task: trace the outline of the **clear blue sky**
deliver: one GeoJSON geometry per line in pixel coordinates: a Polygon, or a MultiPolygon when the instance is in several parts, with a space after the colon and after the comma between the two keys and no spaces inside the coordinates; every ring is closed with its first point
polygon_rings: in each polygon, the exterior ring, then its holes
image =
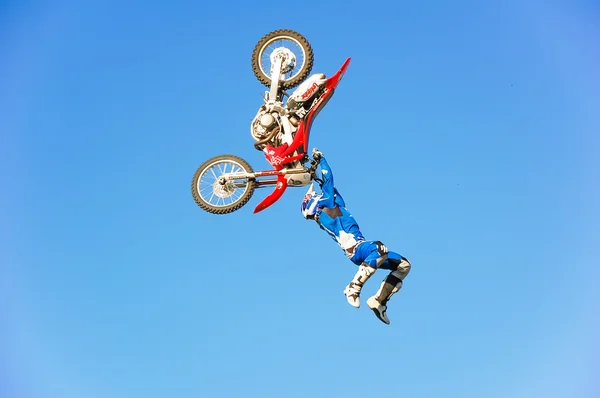
{"type": "MultiPolygon", "coordinates": [[[[599,398],[599,232],[600,7],[593,1],[458,1],[414,2],[380,1],[290,2],[123,1],[1,2],[0,16],[0,398],[395,397],[428,398],[599,398]],[[291,189],[272,208],[255,215],[251,210],[269,191],[257,191],[251,202],[237,213],[219,217],[204,212],[194,204],[189,187],[194,170],[207,158],[228,152],[244,157],[258,170],[269,166],[254,146],[248,128],[265,90],[251,73],[250,54],[261,35],[278,28],[296,29],[307,37],[315,50],[315,72],[334,73],[347,56],[354,59],[334,97],[314,123],[310,144],[323,150],[336,174],[336,182],[367,238],[380,240],[410,259],[413,267],[402,291],[389,302],[390,327],[383,324],[366,308],[353,309],[341,293],[356,269],[323,231],[303,219],[298,209],[306,188],[291,189]]],[[[365,297],[375,291],[384,275],[379,273],[365,286],[365,297]]]]}

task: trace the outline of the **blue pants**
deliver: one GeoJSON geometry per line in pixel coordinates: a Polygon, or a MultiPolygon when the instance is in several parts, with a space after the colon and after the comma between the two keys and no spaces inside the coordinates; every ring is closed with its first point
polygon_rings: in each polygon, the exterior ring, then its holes
{"type": "Polygon", "coordinates": [[[403,258],[400,254],[392,251],[388,251],[388,257],[377,268],[377,264],[381,261],[381,255],[380,246],[382,243],[378,241],[366,241],[359,244],[350,260],[355,264],[359,266],[364,263],[374,268],[386,269],[388,270],[395,271],[403,258]]]}

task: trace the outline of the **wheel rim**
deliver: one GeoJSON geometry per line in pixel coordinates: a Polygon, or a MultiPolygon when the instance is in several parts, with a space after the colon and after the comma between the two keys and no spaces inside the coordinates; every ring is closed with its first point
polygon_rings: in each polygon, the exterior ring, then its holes
{"type": "Polygon", "coordinates": [[[264,75],[270,78],[271,63],[270,58],[271,53],[277,49],[277,48],[284,47],[291,51],[296,57],[296,65],[290,70],[284,74],[285,78],[285,81],[289,81],[299,75],[306,62],[306,54],[304,48],[298,40],[290,36],[277,36],[267,41],[261,48],[259,54],[259,68],[264,75]],[[298,54],[301,54],[301,61],[298,60],[298,54]]]}
{"type": "Polygon", "coordinates": [[[233,180],[229,180],[222,184],[219,181],[222,176],[226,174],[246,173],[245,168],[239,163],[232,160],[219,160],[208,165],[201,173],[196,185],[196,189],[199,196],[204,202],[213,207],[227,207],[239,201],[249,189],[248,179],[233,180]]]}

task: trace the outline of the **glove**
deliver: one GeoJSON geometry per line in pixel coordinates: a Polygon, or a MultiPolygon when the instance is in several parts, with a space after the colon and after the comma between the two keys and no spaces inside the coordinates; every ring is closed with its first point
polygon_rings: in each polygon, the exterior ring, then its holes
{"type": "Polygon", "coordinates": [[[323,154],[317,149],[319,148],[313,148],[312,155],[313,159],[316,161],[317,161],[323,157],[323,154]]]}

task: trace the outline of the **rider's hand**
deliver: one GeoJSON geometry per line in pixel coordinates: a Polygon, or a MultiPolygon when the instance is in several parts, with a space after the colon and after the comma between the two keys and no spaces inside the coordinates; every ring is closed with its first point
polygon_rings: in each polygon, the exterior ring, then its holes
{"type": "Polygon", "coordinates": [[[313,148],[312,155],[313,159],[317,161],[324,156],[323,155],[318,149],[319,148],[313,148]]]}

